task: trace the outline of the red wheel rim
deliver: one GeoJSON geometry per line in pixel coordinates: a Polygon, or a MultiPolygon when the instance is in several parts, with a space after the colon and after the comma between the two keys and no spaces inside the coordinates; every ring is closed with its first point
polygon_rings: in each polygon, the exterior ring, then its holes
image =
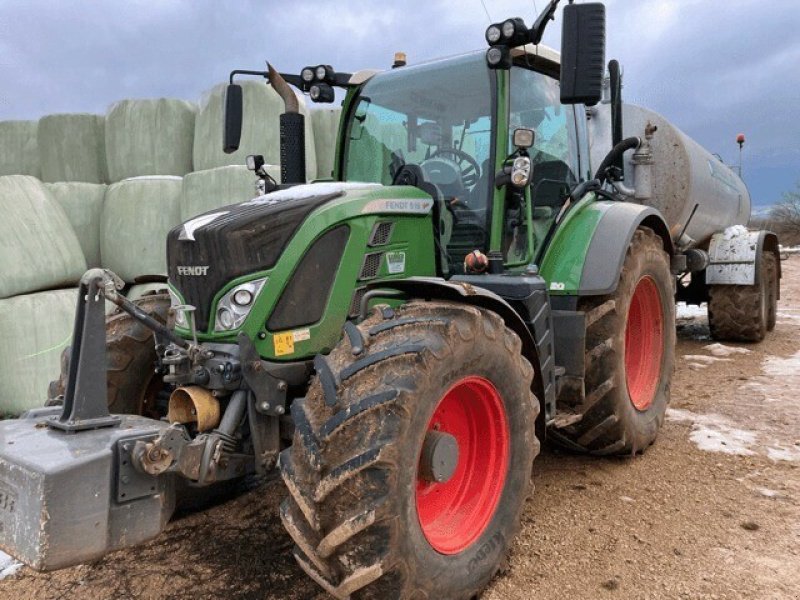
{"type": "Polygon", "coordinates": [[[644,276],[637,284],[629,309],[625,337],[625,366],[627,387],[631,402],[637,410],[643,411],[650,407],[655,397],[656,390],[660,379],[664,340],[664,324],[661,298],[656,282],[650,276],[644,276]]]}
{"type": "Polygon", "coordinates": [[[450,555],[462,552],[477,540],[491,521],[502,495],[507,475],[510,451],[508,422],[502,399],[493,384],[484,378],[472,376],[462,379],[451,387],[439,402],[428,425],[428,429],[447,433],[455,437],[459,449],[457,466],[451,478],[443,483],[430,482],[422,479],[418,471],[416,489],[416,505],[419,521],[424,535],[433,548],[441,554],[450,555]]]}

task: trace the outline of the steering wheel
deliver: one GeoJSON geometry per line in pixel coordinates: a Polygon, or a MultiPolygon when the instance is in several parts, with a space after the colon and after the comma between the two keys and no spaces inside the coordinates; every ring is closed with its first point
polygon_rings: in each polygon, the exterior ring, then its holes
{"type": "Polygon", "coordinates": [[[469,154],[459,149],[453,148],[440,148],[432,154],[430,158],[435,158],[441,156],[453,160],[459,168],[462,182],[464,187],[471,190],[476,184],[480,177],[481,171],[479,164],[476,159],[469,154]]]}

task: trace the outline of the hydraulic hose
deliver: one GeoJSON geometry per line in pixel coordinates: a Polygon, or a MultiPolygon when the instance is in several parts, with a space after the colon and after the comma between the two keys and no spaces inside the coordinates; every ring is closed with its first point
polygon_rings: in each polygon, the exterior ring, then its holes
{"type": "Polygon", "coordinates": [[[626,151],[638,148],[641,143],[640,137],[629,137],[616,144],[606,156],[597,170],[594,178],[604,183],[606,179],[606,170],[610,167],[614,165],[616,161],[622,157],[626,151]]]}

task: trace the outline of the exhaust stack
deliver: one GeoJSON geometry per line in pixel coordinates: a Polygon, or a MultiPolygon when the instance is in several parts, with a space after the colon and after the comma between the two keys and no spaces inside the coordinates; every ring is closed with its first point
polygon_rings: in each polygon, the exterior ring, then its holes
{"type": "Polygon", "coordinates": [[[296,95],[284,78],[268,62],[269,82],[284,102],[284,113],[280,115],[280,144],[281,184],[290,184],[305,183],[306,179],[304,115],[299,112],[299,103],[296,95]]]}

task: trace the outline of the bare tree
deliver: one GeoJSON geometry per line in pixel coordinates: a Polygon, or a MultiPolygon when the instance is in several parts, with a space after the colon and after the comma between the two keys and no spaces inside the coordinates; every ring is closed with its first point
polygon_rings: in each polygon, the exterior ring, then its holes
{"type": "Polygon", "coordinates": [[[795,184],[795,189],[784,193],[782,201],[772,207],[770,211],[770,220],[777,231],[781,236],[783,245],[789,245],[800,244],[800,180],[795,184]]]}

